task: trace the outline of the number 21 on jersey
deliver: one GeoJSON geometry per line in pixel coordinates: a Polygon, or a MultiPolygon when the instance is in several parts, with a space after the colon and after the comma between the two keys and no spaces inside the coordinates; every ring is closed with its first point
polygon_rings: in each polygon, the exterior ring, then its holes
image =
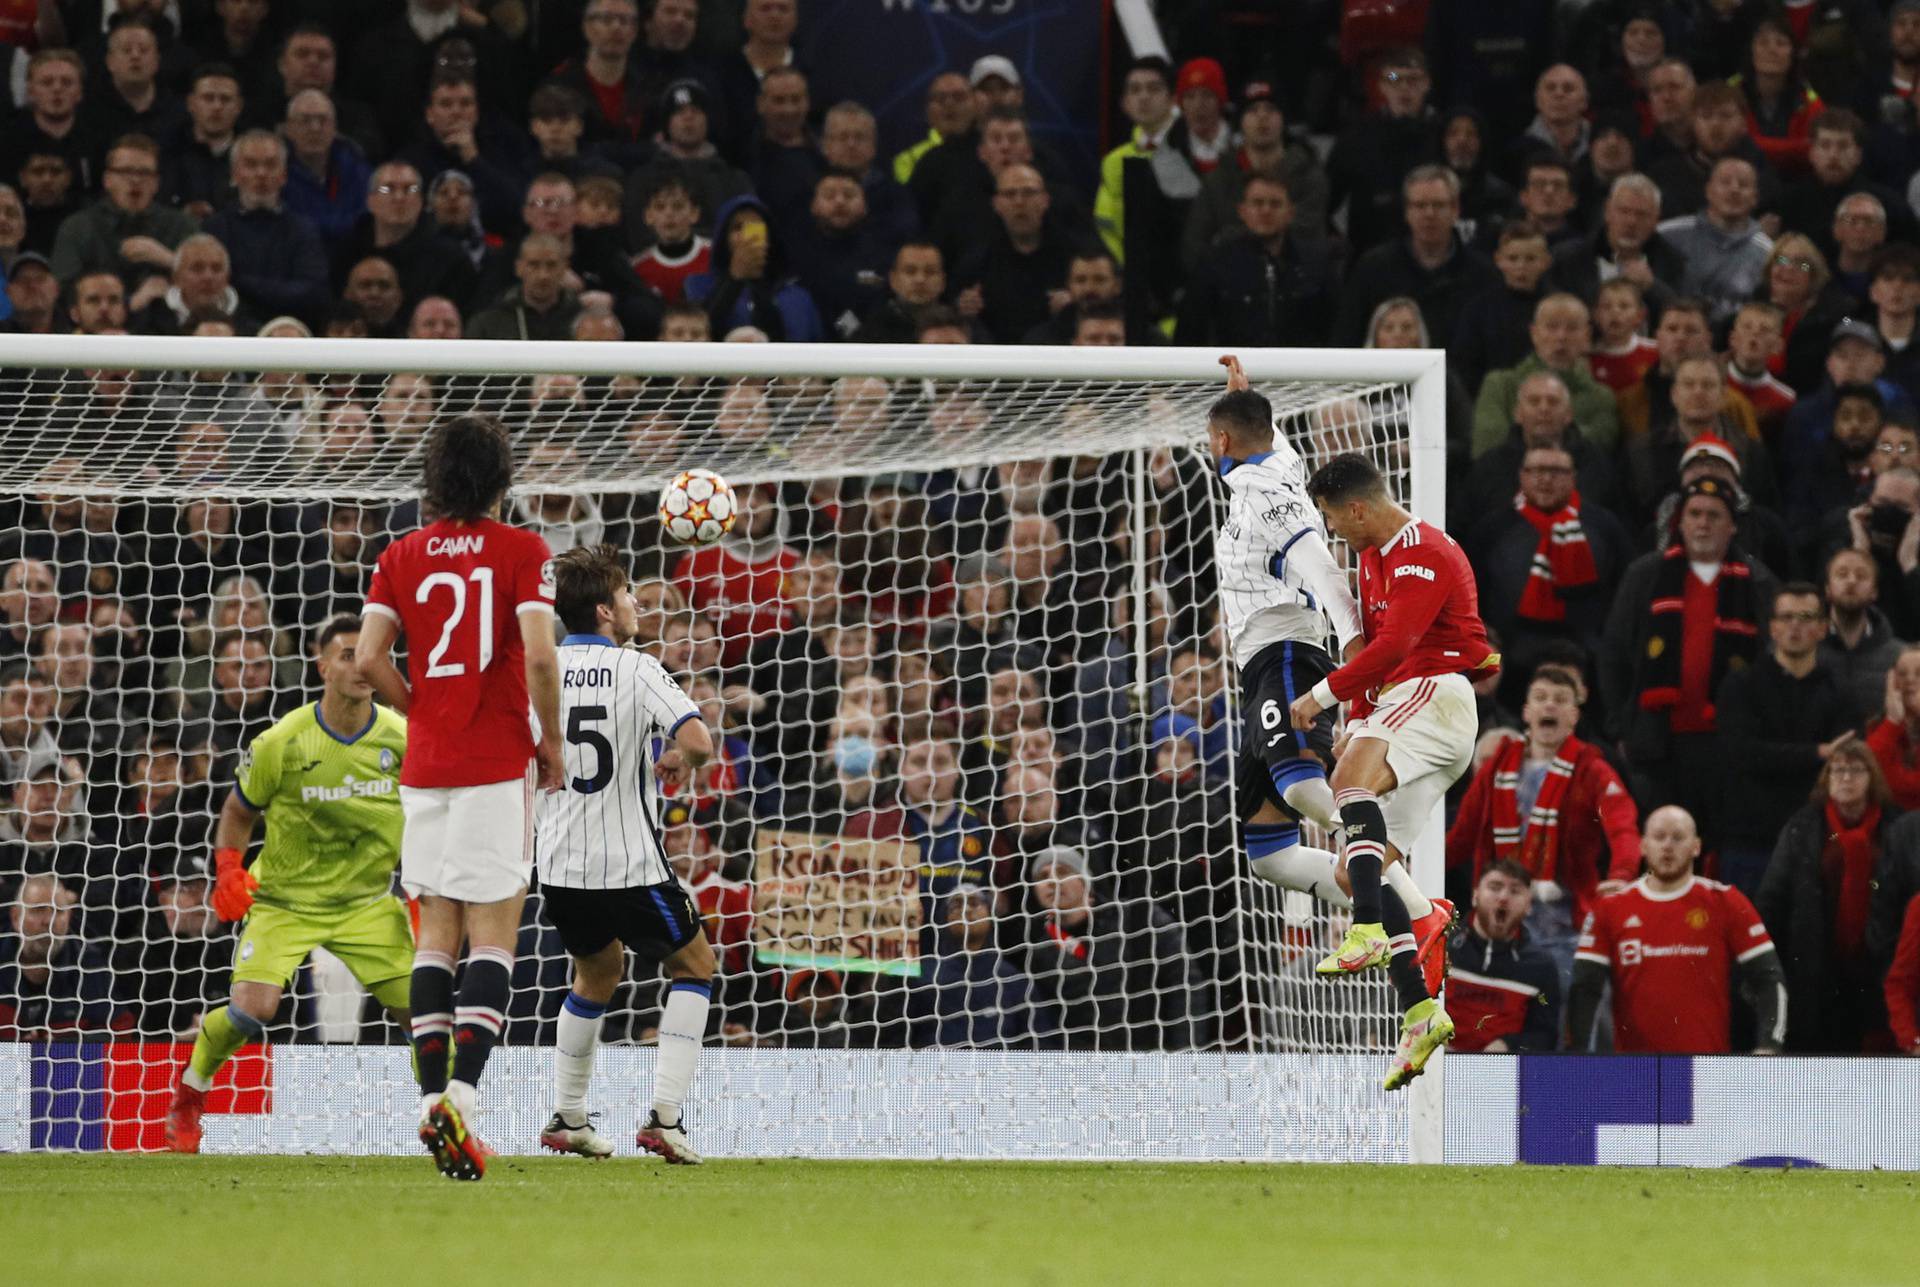
{"type": "Polygon", "coordinates": [[[493,607],[494,595],[494,570],[489,565],[472,568],[466,577],[447,571],[434,572],[421,580],[416,591],[416,602],[427,606],[437,590],[444,588],[451,592],[451,604],[443,623],[439,639],[429,654],[426,676],[432,679],[466,674],[466,662],[446,661],[445,657],[466,615],[469,604],[469,581],[477,588],[474,598],[477,604],[475,611],[478,634],[478,669],[484,671],[491,665],[494,653],[493,607]]]}

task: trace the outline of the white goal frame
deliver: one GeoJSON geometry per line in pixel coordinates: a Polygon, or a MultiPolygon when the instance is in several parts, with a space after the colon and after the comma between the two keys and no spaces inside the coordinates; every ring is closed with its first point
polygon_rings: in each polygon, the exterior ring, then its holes
{"type": "MultiPolygon", "coordinates": [[[[708,1048],[699,1077],[703,1087],[728,1086],[735,1098],[717,1109],[716,1156],[766,1152],[828,1156],[927,1156],[893,1128],[916,1116],[943,1122],[963,1156],[1254,1158],[1312,1155],[1312,1142],[1245,1138],[1273,1120],[1258,1101],[1263,1091],[1284,1094],[1319,1076],[1379,1076],[1386,1059],[1319,1054],[1217,1053],[1016,1056],[944,1051],[761,1053],[708,1048]],[[742,1114],[755,1105],[778,1112],[808,1095],[860,1096],[862,1073],[879,1076],[870,1098],[853,1112],[843,1139],[815,1138],[792,1120],[755,1123],[742,1114]],[[1036,1140],[1017,1121],[981,1122],[980,1105],[1017,1091],[1031,1102],[1007,1107],[1017,1120],[1043,1109],[1065,1114],[1050,1139],[1036,1140]],[[1101,1065],[1083,1084],[1071,1069],[1081,1058],[1101,1065]]],[[[891,380],[1171,381],[1225,387],[1217,349],[799,344],[703,344],[0,335],[0,367],[372,373],[737,377],[878,377],[891,380]]],[[[1443,527],[1446,507],[1446,366],[1441,350],[1263,349],[1234,349],[1256,391],[1273,382],[1405,387],[1409,426],[1408,500],[1416,516],[1443,527]]],[[[1442,1161],[1444,1057],[1415,1086],[1408,1107],[1405,1161],[1442,1161]]],[[[1137,454],[1133,486],[1144,490],[1146,449],[1170,446],[1164,424],[1144,422],[1109,437],[1106,448],[1137,454]]],[[[1438,893],[1443,886],[1443,836],[1438,809],[1411,860],[1421,888],[1438,893]]],[[[284,1134],[250,1125],[234,1133],[232,1147],[292,1151],[314,1146],[291,1120],[284,1134]]],[[[762,471],[763,479],[817,477],[833,470],[816,457],[762,471]]],[[[405,1061],[405,1050],[301,1054],[303,1060],[405,1061]]],[[[662,479],[586,480],[605,491],[641,491],[662,479]]],[[[0,1045],[0,1101],[13,1089],[7,1071],[21,1062],[0,1045]]],[[[369,1151],[406,1151],[407,1141],[370,1140],[369,1151]]],[[[991,442],[982,442],[981,465],[999,460],[991,442]]],[[[1203,426],[1194,423],[1188,445],[1199,445],[1203,426]]],[[[1144,641],[1145,612],[1135,616],[1144,641]]]]}

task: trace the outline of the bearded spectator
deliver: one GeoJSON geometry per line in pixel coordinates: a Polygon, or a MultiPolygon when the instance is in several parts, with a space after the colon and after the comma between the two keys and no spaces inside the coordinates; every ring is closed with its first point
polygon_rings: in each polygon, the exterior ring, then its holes
{"type": "Polygon", "coordinates": [[[1474,883],[1470,915],[1448,943],[1449,960],[1448,1005],[1457,1027],[1449,1048],[1458,1051],[1496,1053],[1552,1051],[1559,1043],[1562,1003],[1571,966],[1570,951],[1565,969],[1535,942],[1527,927],[1536,883],[1525,865],[1503,857],[1486,864],[1474,883]]]}
{"type": "Polygon", "coordinates": [[[1870,554],[1847,547],[1834,553],[1826,563],[1824,593],[1829,615],[1828,629],[1819,646],[1821,664],[1833,674],[1842,694],[1844,719],[1849,727],[1863,729],[1882,713],[1889,674],[1902,649],[1885,613],[1877,606],[1879,567],[1870,554]]]}

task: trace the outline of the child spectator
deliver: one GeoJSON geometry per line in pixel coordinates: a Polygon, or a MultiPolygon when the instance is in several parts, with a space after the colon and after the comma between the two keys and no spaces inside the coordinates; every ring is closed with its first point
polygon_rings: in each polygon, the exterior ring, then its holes
{"type": "Polygon", "coordinates": [[[1784,312],[1777,304],[1755,300],[1742,306],[1735,315],[1728,342],[1727,381],[1730,388],[1744,396],[1753,406],[1761,433],[1769,444],[1776,442],[1786,417],[1798,398],[1794,391],[1771,370],[1774,359],[1785,352],[1784,312]]]}
{"type": "Polygon", "coordinates": [[[615,228],[621,226],[624,194],[620,180],[612,176],[593,174],[576,181],[575,225],[577,229],[615,228]]]}
{"type": "Polygon", "coordinates": [[[1596,297],[1593,318],[1596,337],[1588,356],[1589,366],[1594,378],[1618,394],[1640,382],[1659,360],[1659,349],[1654,340],[1643,333],[1648,317],[1644,294],[1637,284],[1624,278],[1616,278],[1601,286],[1596,297]]]}
{"type": "Polygon", "coordinates": [[[709,271],[712,243],[694,229],[702,215],[685,180],[671,174],[656,185],[645,201],[643,217],[655,243],[633,259],[634,271],[670,305],[681,304],[685,297],[685,283],[690,277],[709,271]]]}

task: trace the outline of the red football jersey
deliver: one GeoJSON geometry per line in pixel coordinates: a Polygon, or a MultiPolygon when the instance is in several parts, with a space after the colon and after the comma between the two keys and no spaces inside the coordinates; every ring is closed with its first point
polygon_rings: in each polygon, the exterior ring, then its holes
{"type": "Polygon", "coordinates": [[[1334,671],[1326,681],[1342,703],[1362,697],[1369,701],[1377,690],[1408,679],[1459,673],[1487,673],[1498,668],[1498,656],[1490,647],[1477,605],[1477,586],[1466,556],[1454,540],[1435,526],[1413,519],[1382,547],[1361,552],[1360,594],[1365,647],[1359,655],[1334,671]]]}
{"type": "Polygon", "coordinates": [[[1757,379],[1749,378],[1729,366],[1727,380],[1730,388],[1746,397],[1754,406],[1758,422],[1764,428],[1771,430],[1783,423],[1786,415],[1796,404],[1797,396],[1794,390],[1770,372],[1765,372],[1757,379]]]}
{"type": "Polygon", "coordinates": [[[659,294],[667,304],[682,303],[686,280],[709,270],[711,256],[711,245],[707,238],[696,235],[687,250],[677,257],[665,254],[657,244],[632,258],[632,266],[636,274],[659,294]]]}
{"type": "Polygon", "coordinates": [[[1731,886],[1696,876],[1678,893],[1652,893],[1644,878],[1616,894],[1598,901],[1588,915],[1575,956],[1610,968],[1614,991],[1615,1049],[1624,1053],[1725,1053],[1729,1051],[1730,989],[1733,966],[1775,949],[1764,924],[1749,898],[1731,886]]]}
{"type": "Polygon", "coordinates": [[[538,534],[487,519],[477,524],[438,521],[394,543],[380,556],[364,609],[393,619],[407,638],[411,700],[408,745],[400,779],[403,786],[441,788],[481,785],[521,778],[534,754],[519,613],[555,610],[547,544],[538,534]]]}
{"type": "Polygon", "coordinates": [[[1594,348],[1589,354],[1590,371],[1596,380],[1612,389],[1616,394],[1640,382],[1645,375],[1658,361],[1658,347],[1651,338],[1636,335],[1624,351],[1614,353],[1594,348]]]}
{"type": "Polygon", "coordinates": [[[681,556],[672,577],[692,608],[712,614],[724,645],[723,657],[728,667],[740,664],[757,638],[789,629],[794,615],[785,598],[786,575],[798,562],[796,554],[784,545],[770,557],[750,562],[739,557],[723,543],[690,550],[681,556]]]}

